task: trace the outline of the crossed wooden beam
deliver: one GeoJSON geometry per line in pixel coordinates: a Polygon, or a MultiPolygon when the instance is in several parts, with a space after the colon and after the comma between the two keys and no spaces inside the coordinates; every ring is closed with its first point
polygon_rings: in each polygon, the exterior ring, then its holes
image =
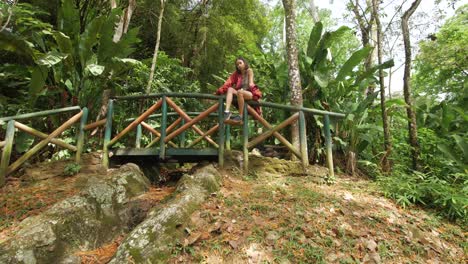
{"type": "MultiPolygon", "coordinates": [[[[191,147],[204,139],[217,148],[220,146],[209,136],[219,129],[219,124],[217,124],[205,132],[197,126],[195,124],[207,117],[211,113],[216,111],[219,106],[218,102],[194,118],[189,117],[174,101],[167,97],[165,97],[167,104],[177,112],[180,116],[178,119],[165,129],[167,135],[164,139],[164,142],[174,147],[178,146],[173,142],[171,140],[189,128],[191,128],[201,136],[194,141],[187,147],[191,147]],[[171,133],[179,124],[183,119],[186,123],[171,133]]],[[[154,112],[161,108],[162,104],[162,99],[153,105],[118,134],[109,142],[108,146],[114,145],[117,141],[130,131],[140,124],[144,128],[157,137],[149,143],[146,147],[147,148],[151,147],[159,141],[161,137],[161,133],[150,125],[144,121],[154,112]]],[[[91,129],[97,126],[104,124],[106,120],[101,120],[84,127],[87,129],[91,129]]]]}

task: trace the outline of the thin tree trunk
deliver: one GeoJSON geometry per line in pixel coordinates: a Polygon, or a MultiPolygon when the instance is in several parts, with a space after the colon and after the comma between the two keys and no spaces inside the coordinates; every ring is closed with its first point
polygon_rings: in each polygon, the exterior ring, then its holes
{"type": "Polygon", "coordinates": [[[316,23],[320,21],[320,19],[318,13],[318,12],[317,8],[315,4],[315,0],[310,0],[310,4],[309,2],[310,7],[310,11],[312,18],[315,24],[316,23]]]}
{"type": "Polygon", "coordinates": [[[160,12],[158,20],[158,25],[156,41],[154,52],[151,69],[149,78],[148,83],[146,89],[146,93],[149,94],[151,90],[151,86],[153,81],[156,64],[157,60],[160,42],[161,28],[165,5],[165,0],[160,0],[161,8],[160,7],[160,12]]]}
{"type": "MultiPolygon", "coordinates": [[[[388,119],[387,110],[385,104],[385,93],[384,74],[383,69],[379,69],[380,96],[381,108],[384,136],[384,146],[385,152],[381,160],[381,167],[384,172],[389,172],[391,169],[391,165],[388,158],[390,156],[392,149],[391,138],[388,119]]],[[[377,55],[378,63],[382,65],[382,29],[378,12],[378,5],[381,0],[372,0],[372,6],[375,19],[376,27],[376,33],[377,55]]]]}
{"type": "Polygon", "coordinates": [[[412,166],[414,170],[419,170],[419,162],[420,149],[419,144],[417,138],[417,129],[416,118],[415,113],[413,109],[413,105],[411,95],[410,76],[411,78],[411,60],[412,60],[410,39],[408,23],[409,19],[414,12],[420,4],[421,0],[415,0],[411,5],[409,9],[403,13],[401,24],[403,36],[405,52],[405,63],[403,83],[403,89],[405,101],[407,105],[408,128],[409,130],[409,142],[412,148],[411,150],[412,154],[412,166]]]}
{"type": "MultiPolygon", "coordinates": [[[[287,53],[288,65],[289,84],[291,91],[291,96],[290,101],[292,105],[296,105],[303,106],[303,101],[302,92],[298,60],[298,51],[296,41],[297,37],[296,36],[295,11],[296,4],[295,0],[282,0],[285,12],[286,22],[286,49],[287,53]]],[[[297,121],[292,124],[292,144],[297,148],[299,148],[299,127],[297,121]]]]}
{"type": "MultiPolygon", "coordinates": [[[[125,33],[127,33],[128,28],[134,9],[135,11],[136,5],[136,0],[129,0],[129,2],[128,6],[124,11],[117,26],[113,37],[113,41],[116,43],[119,42],[122,37],[125,33]]],[[[113,10],[116,6],[115,0],[111,0],[111,7],[113,10]]]]}

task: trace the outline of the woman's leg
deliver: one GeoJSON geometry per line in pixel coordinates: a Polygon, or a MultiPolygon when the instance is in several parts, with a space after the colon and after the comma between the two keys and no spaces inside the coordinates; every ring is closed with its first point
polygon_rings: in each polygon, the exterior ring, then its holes
{"type": "Polygon", "coordinates": [[[225,112],[229,112],[230,111],[230,107],[232,102],[233,94],[236,94],[237,96],[238,92],[233,88],[228,88],[228,89],[226,97],[226,105],[225,112]]]}
{"type": "Polygon", "coordinates": [[[243,115],[244,108],[244,104],[245,100],[251,100],[253,97],[252,93],[249,91],[241,90],[237,92],[237,98],[238,102],[239,112],[240,117],[244,116],[243,115]]]}

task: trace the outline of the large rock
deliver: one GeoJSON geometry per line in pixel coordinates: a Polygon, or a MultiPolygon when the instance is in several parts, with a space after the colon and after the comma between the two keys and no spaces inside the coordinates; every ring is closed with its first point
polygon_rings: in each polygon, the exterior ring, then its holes
{"type": "Polygon", "coordinates": [[[190,216],[210,194],[218,190],[221,178],[220,174],[211,164],[198,168],[191,175],[185,174],[180,180],[173,197],[165,203],[157,207],[150,212],[148,217],[129,234],[119,247],[117,252],[110,263],[164,263],[171,253],[171,247],[183,234],[184,226],[188,223],[190,216]]]}
{"type": "Polygon", "coordinates": [[[109,242],[119,235],[126,232],[135,225],[133,210],[129,209],[128,204],[131,198],[144,193],[149,189],[149,182],[136,165],[128,164],[123,166],[108,179],[90,178],[87,185],[80,194],[61,201],[40,215],[28,218],[21,222],[18,230],[11,239],[0,243],[0,263],[49,263],[80,262],[76,257],[68,257],[74,250],[90,250],[109,242]]]}

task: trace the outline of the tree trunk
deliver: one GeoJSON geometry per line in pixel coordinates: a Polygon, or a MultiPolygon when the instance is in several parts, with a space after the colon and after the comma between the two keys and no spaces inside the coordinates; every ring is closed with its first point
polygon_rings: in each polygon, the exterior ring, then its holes
{"type": "Polygon", "coordinates": [[[154,53],[152,63],[150,74],[148,82],[146,89],[146,93],[149,94],[151,90],[151,87],[154,76],[154,73],[156,65],[158,54],[160,42],[161,28],[164,11],[165,4],[165,0],[160,0],[161,7],[160,8],[160,12],[158,20],[158,25],[156,41],[154,53]]]}
{"type": "MultiPolygon", "coordinates": [[[[129,2],[128,6],[124,11],[116,28],[114,35],[113,40],[115,43],[119,42],[122,36],[126,33],[127,33],[128,28],[134,9],[135,11],[136,5],[136,0],[129,0],[129,2]]],[[[116,4],[114,0],[112,0],[111,3],[112,9],[115,8],[116,4]]]]}
{"type": "Polygon", "coordinates": [[[310,4],[309,2],[310,7],[310,11],[312,18],[315,24],[316,23],[320,21],[320,19],[318,13],[318,12],[317,8],[315,4],[315,0],[310,0],[310,4]]]}
{"type": "Polygon", "coordinates": [[[403,83],[403,89],[405,101],[407,105],[408,128],[409,130],[409,142],[412,148],[411,150],[412,154],[412,166],[414,170],[419,170],[419,159],[420,149],[419,144],[417,138],[417,129],[416,118],[415,113],[413,109],[413,105],[411,95],[410,79],[411,75],[411,59],[412,61],[411,48],[410,37],[409,32],[408,21],[411,16],[415,11],[420,4],[421,0],[415,0],[411,5],[409,9],[403,13],[401,24],[403,36],[405,52],[405,63],[403,83]]]}
{"type": "MultiPolygon", "coordinates": [[[[299,68],[298,63],[298,52],[296,40],[295,8],[296,5],[295,0],[282,0],[285,12],[286,24],[286,47],[288,64],[288,68],[289,84],[291,92],[291,96],[290,101],[292,105],[303,106],[303,101],[301,84],[299,68]]],[[[295,147],[299,149],[299,127],[297,121],[292,124],[292,143],[295,147]]]]}
{"type": "MultiPolygon", "coordinates": [[[[384,74],[383,69],[379,69],[380,98],[381,106],[382,119],[383,123],[384,139],[384,146],[385,152],[381,160],[381,167],[384,172],[388,172],[392,169],[388,158],[390,156],[392,148],[391,143],[391,137],[389,128],[388,117],[386,108],[385,103],[385,95],[384,74]]],[[[380,0],[372,0],[372,7],[375,19],[376,27],[376,33],[377,55],[378,63],[382,64],[382,30],[379,16],[378,11],[378,7],[380,0]]]]}

